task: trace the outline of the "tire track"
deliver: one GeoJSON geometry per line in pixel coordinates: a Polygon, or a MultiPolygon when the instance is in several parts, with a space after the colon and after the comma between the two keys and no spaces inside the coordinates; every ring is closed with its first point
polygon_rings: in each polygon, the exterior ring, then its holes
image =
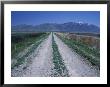
{"type": "Polygon", "coordinates": [[[88,61],[83,60],[83,58],[76,53],[63,42],[55,35],[53,33],[54,42],[57,46],[57,50],[60,51],[58,52],[61,57],[59,57],[57,56],[59,55],[55,55],[58,57],[56,61],[54,57],[54,54],[53,54],[56,50],[55,50],[51,47],[53,46],[52,43],[52,33],[48,36],[49,37],[45,39],[34,51],[29,57],[30,58],[32,58],[31,64],[27,64],[29,65],[27,67],[23,69],[22,65],[16,69],[14,70],[14,74],[12,71],[13,76],[18,77],[57,77],[55,76],[60,77],[65,77],[63,76],[68,77],[66,76],[75,77],[95,77],[99,76],[99,71],[97,71],[95,67],[94,68],[91,64],[90,65],[88,61]],[[61,74],[60,74],[57,72],[61,72],[61,74]],[[56,73],[57,75],[54,74],[56,73]],[[56,70],[55,68],[56,66],[56,70]],[[60,69],[57,69],[58,68],[60,69]]]}
{"type": "Polygon", "coordinates": [[[93,65],[88,64],[89,62],[88,61],[84,61],[82,57],[81,59],[81,56],[80,56],[76,53],[71,50],[65,43],[64,45],[64,41],[63,43],[56,35],[54,35],[55,41],[58,47],[60,53],[62,57],[69,72],[69,75],[75,77],[95,77],[99,76],[99,71],[96,70],[95,67],[91,66],[93,65]]]}
{"type": "Polygon", "coordinates": [[[32,54],[27,57],[30,57],[26,59],[30,59],[31,58],[30,64],[26,65],[26,63],[25,63],[14,69],[13,69],[11,73],[12,73],[12,76],[17,77],[45,77],[49,76],[48,77],[52,75],[53,62],[52,61],[52,35],[50,34],[40,45],[36,48],[32,54]],[[26,68],[22,68],[25,66],[26,66],[26,68]]]}
{"type": "Polygon", "coordinates": [[[44,41],[42,42],[39,49],[37,50],[39,50],[38,53],[38,54],[35,58],[30,66],[28,67],[23,75],[25,77],[48,77],[46,76],[50,77],[52,73],[53,64],[52,61],[52,35],[50,34],[48,38],[44,41]]]}

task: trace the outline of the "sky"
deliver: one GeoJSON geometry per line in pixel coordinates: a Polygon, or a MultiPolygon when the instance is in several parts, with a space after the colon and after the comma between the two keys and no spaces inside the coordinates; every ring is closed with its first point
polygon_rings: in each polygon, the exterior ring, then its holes
{"type": "Polygon", "coordinates": [[[57,23],[59,24],[69,22],[82,22],[84,23],[93,24],[97,26],[100,26],[100,12],[98,11],[12,11],[11,14],[11,22],[12,26],[17,25],[23,24],[32,25],[37,25],[45,23],[57,23]]]}

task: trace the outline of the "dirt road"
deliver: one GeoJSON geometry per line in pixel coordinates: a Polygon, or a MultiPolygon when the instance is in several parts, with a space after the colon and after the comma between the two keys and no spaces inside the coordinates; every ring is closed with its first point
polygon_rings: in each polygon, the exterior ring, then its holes
{"type": "Polygon", "coordinates": [[[55,40],[58,47],[60,53],[65,63],[65,65],[67,68],[69,72],[69,75],[72,76],[87,76],[85,77],[89,76],[91,77],[94,76],[99,76],[99,71],[96,70],[95,67],[93,67],[88,61],[82,60],[85,59],[80,57],[82,56],[80,56],[71,49],[65,44],[55,35],[54,36],[55,40]]]}
{"type": "MultiPolygon", "coordinates": [[[[14,71],[14,75],[12,72],[13,76],[17,76],[20,77],[18,76],[29,77],[49,77],[53,76],[54,72],[53,54],[52,45],[52,34],[50,34],[47,39],[44,40],[34,52],[32,55],[36,54],[37,52],[37,54],[33,59],[31,64],[29,64],[29,65],[26,69],[22,70],[22,68],[20,71],[19,67],[17,70],[19,70],[15,72],[15,69],[14,71]]],[[[69,76],[77,77],[75,76],[81,77],[85,76],[86,77],[90,76],[91,77],[95,76],[99,76],[99,71],[98,71],[93,67],[90,65],[88,61],[83,60],[83,58],[74,52],[65,44],[55,35],[54,34],[54,38],[56,43],[58,47],[59,52],[61,56],[64,61],[66,67],[69,73],[69,76]]]]}
{"type": "Polygon", "coordinates": [[[53,71],[51,71],[53,67],[52,58],[52,35],[50,34],[48,38],[44,41],[43,41],[38,49],[39,50],[37,55],[34,59],[31,65],[27,68],[25,73],[22,75],[28,77],[33,76],[33,77],[37,76],[40,77],[44,77],[51,76],[52,72],[53,71]]]}

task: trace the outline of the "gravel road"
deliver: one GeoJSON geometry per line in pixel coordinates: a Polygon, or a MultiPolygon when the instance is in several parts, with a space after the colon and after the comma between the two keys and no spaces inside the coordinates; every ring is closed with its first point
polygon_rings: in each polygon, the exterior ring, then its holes
{"type": "MultiPolygon", "coordinates": [[[[53,77],[54,72],[53,53],[52,55],[53,51],[52,46],[52,34],[50,34],[47,39],[44,40],[39,46],[31,55],[33,57],[34,54],[34,58],[32,58],[32,61],[26,69],[22,69],[22,67],[20,67],[16,69],[12,70],[12,74],[14,74],[11,76],[20,77],[53,77]]],[[[99,71],[97,71],[97,69],[91,65],[88,61],[83,58],[76,53],[63,42],[55,35],[54,34],[54,39],[58,47],[59,52],[61,56],[64,61],[64,63],[69,73],[69,76],[74,77],[95,77],[99,76],[99,71]]]]}
{"type": "Polygon", "coordinates": [[[97,71],[97,69],[90,64],[87,60],[83,60],[85,59],[83,58],[76,53],[63,42],[55,35],[54,34],[54,38],[57,45],[60,53],[65,63],[65,65],[67,68],[69,72],[69,75],[75,77],[94,77],[95,75],[95,77],[99,76],[99,71],[97,71]]]}
{"type": "Polygon", "coordinates": [[[48,38],[42,42],[39,48],[37,49],[39,50],[37,55],[30,66],[26,69],[26,71],[23,75],[23,76],[30,77],[30,76],[33,77],[37,76],[38,77],[50,77],[52,74],[53,63],[52,62],[52,35],[50,34],[48,38]]]}

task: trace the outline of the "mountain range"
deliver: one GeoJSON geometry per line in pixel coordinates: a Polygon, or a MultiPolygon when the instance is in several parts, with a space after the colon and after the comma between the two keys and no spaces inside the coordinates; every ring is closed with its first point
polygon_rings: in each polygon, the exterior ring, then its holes
{"type": "Polygon", "coordinates": [[[71,32],[86,33],[100,33],[100,28],[97,26],[92,24],[84,23],[69,22],[60,24],[54,23],[46,23],[33,26],[34,25],[28,25],[24,24],[13,26],[12,27],[12,32],[71,32]]]}

